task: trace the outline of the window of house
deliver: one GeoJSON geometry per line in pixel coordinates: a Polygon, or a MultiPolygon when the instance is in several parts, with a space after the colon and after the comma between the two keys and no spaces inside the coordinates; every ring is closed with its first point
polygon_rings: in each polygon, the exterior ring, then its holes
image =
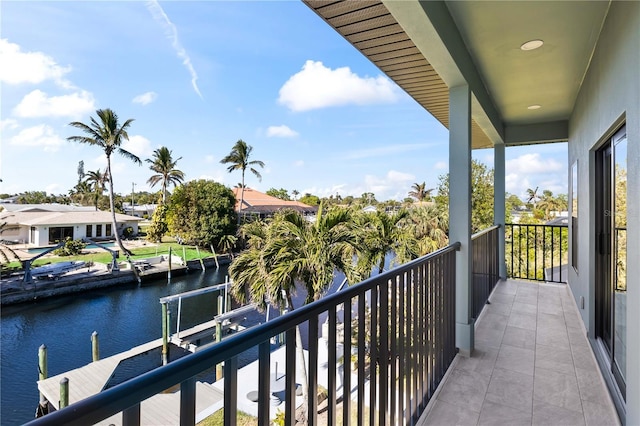
{"type": "Polygon", "coordinates": [[[102,226],[101,224],[97,224],[96,227],[96,237],[102,237],[102,226]]]}
{"type": "Polygon", "coordinates": [[[105,236],[111,236],[112,234],[112,225],[110,224],[106,224],[105,227],[105,236]]]}
{"type": "Polygon", "coordinates": [[[92,236],[93,225],[86,225],[86,236],[87,238],[91,238],[92,236]]]}

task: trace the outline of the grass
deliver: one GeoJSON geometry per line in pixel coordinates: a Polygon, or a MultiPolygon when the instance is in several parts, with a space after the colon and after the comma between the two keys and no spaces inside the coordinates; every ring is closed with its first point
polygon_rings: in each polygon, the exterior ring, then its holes
{"type": "MultiPolygon", "coordinates": [[[[187,261],[197,259],[209,257],[214,254],[209,250],[198,249],[194,246],[189,246],[181,245],[169,238],[165,238],[163,242],[159,244],[149,243],[145,246],[130,249],[133,252],[132,259],[143,259],[153,257],[159,255],[166,255],[171,247],[172,254],[181,257],[185,256],[187,261]]],[[[71,261],[81,261],[108,264],[112,261],[112,256],[109,252],[102,251],[72,256],[57,256],[40,258],[33,263],[33,267],[47,264],[71,261]]],[[[14,261],[7,264],[2,264],[3,268],[12,269],[21,268],[20,262],[14,261]]],[[[126,260],[125,256],[122,255],[117,259],[121,262],[126,260]]]]}
{"type": "MultiPolygon", "coordinates": [[[[224,426],[224,409],[216,411],[216,412],[199,423],[198,422],[198,426],[224,426]]],[[[244,412],[238,411],[236,417],[238,426],[252,426],[257,425],[257,418],[250,415],[244,412]]]]}

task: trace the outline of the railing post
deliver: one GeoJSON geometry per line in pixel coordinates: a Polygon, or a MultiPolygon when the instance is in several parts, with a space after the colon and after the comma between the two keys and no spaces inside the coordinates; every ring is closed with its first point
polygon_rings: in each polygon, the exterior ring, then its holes
{"type": "MultiPolygon", "coordinates": [[[[38,355],[39,379],[41,381],[47,379],[48,375],[47,362],[47,349],[46,345],[42,344],[39,348],[38,355]]],[[[47,401],[42,391],[39,394],[39,400],[40,410],[45,413],[47,412],[47,401]]]]}
{"type": "Polygon", "coordinates": [[[169,341],[168,318],[168,310],[167,303],[162,303],[162,344],[163,342],[162,351],[162,364],[165,365],[168,363],[168,356],[169,349],[168,345],[169,341]]]}

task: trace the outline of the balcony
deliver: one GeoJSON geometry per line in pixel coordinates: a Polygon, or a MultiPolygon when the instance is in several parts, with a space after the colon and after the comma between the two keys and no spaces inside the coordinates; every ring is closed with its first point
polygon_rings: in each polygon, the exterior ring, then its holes
{"type": "Polygon", "coordinates": [[[473,277],[469,302],[475,323],[475,350],[470,358],[456,354],[456,253],[462,246],[458,243],[355,285],[241,333],[36,420],[31,424],[94,424],[121,412],[122,425],[145,424],[144,402],[178,385],[180,405],[172,411],[181,425],[192,425],[203,416],[195,411],[201,386],[195,375],[224,362],[224,425],[234,425],[245,395],[238,385],[247,380],[238,365],[239,355],[252,348],[258,356],[257,372],[252,377],[258,424],[267,425],[275,416],[271,345],[272,337],[286,335],[285,354],[277,396],[286,424],[294,424],[297,411],[304,401],[308,407],[309,424],[442,424],[617,424],[617,416],[596,365],[574,302],[565,285],[499,280],[498,244],[500,227],[494,226],[472,237],[473,277]],[[303,346],[307,351],[305,365],[308,396],[305,400],[299,392],[301,366],[296,351],[296,330],[298,326],[306,330],[303,346]],[[326,384],[326,402],[318,399],[320,383],[326,384]],[[326,358],[319,359],[319,352],[326,353],[326,358]]]}
{"type": "Polygon", "coordinates": [[[579,318],[576,305],[566,286],[559,284],[540,284],[524,281],[509,280],[499,282],[477,322],[475,329],[475,351],[471,358],[456,357],[437,393],[418,423],[420,425],[494,425],[498,424],[519,425],[619,425],[618,417],[586,337],[584,325],[579,318]]]}

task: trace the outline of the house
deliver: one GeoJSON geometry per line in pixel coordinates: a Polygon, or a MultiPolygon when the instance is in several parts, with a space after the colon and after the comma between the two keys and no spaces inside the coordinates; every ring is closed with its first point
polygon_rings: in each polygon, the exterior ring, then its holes
{"type": "MultiPolygon", "coordinates": [[[[640,262],[633,261],[640,258],[640,77],[640,2],[529,2],[415,1],[329,2],[303,0],[317,14],[450,130],[449,170],[451,175],[450,240],[462,242],[457,256],[456,344],[463,354],[474,356],[474,323],[468,311],[470,292],[470,161],[472,149],[489,148],[494,150],[495,178],[495,223],[504,227],[505,149],[511,146],[567,141],[570,197],[570,260],[568,285],[582,320],[582,325],[623,424],[640,424],[640,326],[640,311],[630,307],[640,305],[640,262]]],[[[499,241],[501,266],[504,262],[504,233],[499,241]]]]}
{"type": "Polygon", "coordinates": [[[319,208],[311,206],[298,201],[293,201],[283,200],[263,193],[251,188],[244,188],[243,194],[241,188],[235,187],[232,190],[236,198],[236,212],[244,216],[256,216],[263,218],[270,216],[277,211],[283,209],[292,209],[300,212],[306,215],[312,215],[316,213],[319,208]],[[240,206],[241,198],[241,194],[243,199],[242,206],[240,206]]]}
{"type": "MultiPolygon", "coordinates": [[[[27,244],[37,247],[51,245],[68,237],[75,239],[85,238],[96,239],[108,239],[114,237],[111,212],[97,211],[92,207],[83,207],[53,204],[29,205],[12,204],[4,206],[9,208],[0,212],[0,223],[6,223],[5,228],[0,236],[1,240],[17,243],[27,244]]],[[[138,231],[138,222],[143,219],[137,217],[120,214],[116,214],[116,219],[118,224],[117,231],[122,235],[126,228],[131,228],[130,235],[136,235],[138,231]]]]}
{"type": "Polygon", "coordinates": [[[125,214],[141,218],[151,219],[158,205],[154,204],[131,205],[131,203],[123,202],[122,208],[125,214]]]}

